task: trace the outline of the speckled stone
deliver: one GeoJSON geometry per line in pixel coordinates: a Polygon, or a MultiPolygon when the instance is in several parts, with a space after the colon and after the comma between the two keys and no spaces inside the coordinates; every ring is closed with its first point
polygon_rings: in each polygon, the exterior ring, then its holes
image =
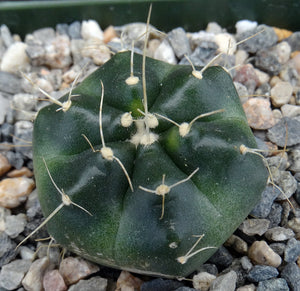
{"type": "Polygon", "coordinates": [[[67,290],[67,286],[64,281],[58,270],[50,270],[46,272],[43,278],[43,285],[44,291],[54,291],[52,290],[59,291],[63,291],[67,290]]]}
{"type": "Polygon", "coordinates": [[[284,268],[281,273],[281,277],[285,279],[289,285],[291,289],[292,290],[296,291],[300,290],[300,267],[295,263],[288,263],[284,268]]]}
{"type": "Polygon", "coordinates": [[[237,252],[241,254],[247,254],[248,250],[248,246],[246,242],[244,240],[237,236],[233,234],[233,235],[229,236],[231,237],[223,244],[227,247],[230,247],[234,249],[237,252]]]}
{"type": "Polygon", "coordinates": [[[296,262],[297,259],[300,255],[300,241],[295,239],[296,238],[291,238],[293,239],[289,239],[287,243],[286,248],[284,252],[284,260],[289,263],[296,262]]]}
{"type": "Polygon", "coordinates": [[[201,272],[193,276],[193,287],[198,290],[204,291],[208,291],[212,282],[216,279],[216,276],[206,272],[201,272]]]}
{"type": "Polygon", "coordinates": [[[275,54],[271,51],[267,50],[261,50],[256,54],[255,61],[255,66],[265,72],[266,72],[272,76],[274,75],[278,75],[282,68],[282,66],[279,61],[278,58],[277,54],[275,54]]]}
{"type": "Polygon", "coordinates": [[[279,107],[289,102],[292,96],[293,89],[292,85],[288,82],[285,82],[281,81],[283,82],[278,82],[271,90],[271,96],[272,104],[277,107],[279,107]]]}
{"type": "Polygon", "coordinates": [[[278,270],[274,267],[271,266],[257,265],[255,266],[254,266],[250,272],[249,272],[247,277],[249,281],[254,282],[258,282],[267,280],[273,278],[277,277],[279,274],[278,270]]]}
{"type": "Polygon", "coordinates": [[[189,41],[183,28],[179,27],[174,29],[168,33],[168,39],[172,47],[177,58],[181,59],[185,54],[190,55],[192,51],[191,50],[189,41]]]}
{"type": "Polygon", "coordinates": [[[140,291],[172,291],[177,289],[183,286],[183,282],[176,281],[172,280],[162,279],[163,278],[159,278],[143,283],[141,286],[141,287],[140,291]]]}
{"type": "Polygon", "coordinates": [[[247,235],[251,236],[255,235],[259,235],[262,236],[268,229],[270,222],[269,220],[265,219],[247,219],[240,225],[239,229],[247,235]]]}
{"type": "Polygon", "coordinates": [[[209,290],[212,291],[220,291],[224,290],[229,291],[234,291],[236,287],[237,275],[235,271],[231,271],[227,273],[219,276],[213,281],[209,290]]]}
{"type": "Polygon", "coordinates": [[[269,229],[265,234],[266,238],[271,241],[276,241],[278,242],[287,240],[294,237],[295,235],[295,233],[290,229],[289,229],[282,227],[276,227],[269,229]]]}
{"type": "Polygon", "coordinates": [[[272,279],[259,282],[258,286],[256,290],[257,291],[288,291],[290,290],[287,283],[285,279],[281,278],[277,279],[272,279]]]}

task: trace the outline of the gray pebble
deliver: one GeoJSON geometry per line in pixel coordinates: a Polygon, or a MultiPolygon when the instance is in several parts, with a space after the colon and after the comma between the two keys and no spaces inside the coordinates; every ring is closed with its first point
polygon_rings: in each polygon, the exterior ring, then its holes
{"type": "Polygon", "coordinates": [[[255,28],[255,29],[247,31],[238,35],[237,36],[237,41],[241,41],[247,39],[245,38],[250,37],[259,32],[262,32],[255,36],[241,44],[239,48],[251,53],[254,53],[260,50],[269,48],[276,44],[278,39],[278,38],[273,28],[269,26],[265,25],[260,25],[255,28]],[[264,30],[263,32],[260,31],[264,30]]]}
{"type": "Polygon", "coordinates": [[[250,272],[249,272],[247,277],[249,281],[254,282],[258,282],[270,279],[278,276],[279,272],[278,271],[275,267],[269,266],[259,265],[255,265],[257,266],[254,266],[250,272]]]}
{"type": "Polygon", "coordinates": [[[71,291],[87,291],[85,290],[94,291],[106,291],[107,289],[107,279],[102,278],[98,276],[94,277],[90,278],[92,279],[85,280],[81,280],[77,283],[71,286],[68,290],[71,291]]]}
{"type": "Polygon", "coordinates": [[[281,243],[277,242],[279,243],[273,243],[269,245],[273,251],[277,253],[278,255],[283,256],[284,252],[286,248],[286,247],[285,243],[281,243]]]}
{"type": "Polygon", "coordinates": [[[0,267],[1,267],[6,264],[7,264],[16,257],[17,253],[15,250],[16,244],[15,242],[11,240],[5,232],[0,232],[0,267]]]}
{"type": "Polygon", "coordinates": [[[8,27],[6,26],[8,25],[2,24],[0,27],[0,34],[3,42],[7,48],[12,44],[13,44],[14,41],[10,31],[8,27]]]}
{"type": "Polygon", "coordinates": [[[222,290],[230,291],[234,291],[236,287],[237,275],[235,271],[231,271],[227,273],[216,278],[212,283],[209,290],[212,291],[224,291],[222,290]]]}
{"type": "Polygon", "coordinates": [[[233,261],[233,257],[232,256],[227,249],[223,246],[221,246],[211,258],[210,256],[209,262],[214,264],[221,269],[223,269],[229,267],[233,261]]]}
{"type": "MultiPolygon", "coordinates": [[[[295,199],[299,205],[300,203],[300,183],[297,183],[297,189],[295,195],[294,194],[295,199]]],[[[297,181],[300,181],[300,174],[299,176],[299,180],[297,181]]]]}
{"type": "Polygon", "coordinates": [[[282,119],[281,119],[277,124],[270,129],[268,131],[267,135],[270,140],[271,141],[281,147],[285,147],[286,135],[286,125],[288,130],[287,146],[292,146],[297,144],[300,143],[300,122],[299,118],[296,117],[292,118],[287,117],[282,119]]]}
{"type": "Polygon", "coordinates": [[[164,61],[171,64],[176,64],[177,62],[174,51],[169,42],[167,39],[164,39],[158,47],[154,53],[154,58],[160,60],[164,61]]]}
{"type": "Polygon", "coordinates": [[[5,153],[5,155],[9,161],[9,162],[14,168],[19,169],[24,165],[24,158],[22,154],[18,152],[9,151],[5,153]]]}
{"type": "Polygon", "coordinates": [[[273,279],[267,280],[260,282],[259,283],[257,288],[256,291],[288,291],[290,290],[287,283],[285,279],[281,278],[277,278],[279,279],[273,279]]]}
{"type": "Polygon", "coordinates": [[[61,35],[66,34],[68,34],[69,26],[68,24],[64,23],[60,23],[56,25],[56,32],[61,35]]]}
{"type": "Polygon", "coordinates": [[[296,192],[297,188],[297,181],[289,171],[281,171],[279,170],[275,167],[270,167],[272,174],[275,185],[276,184],[279,186],[283,193],[280,193],[276,199],[278,201],[280,201],[285,200],[289,198],[296,192]]]}
{"type": "Polygon", "coordinates": [[[2,139],[0,139],[4,142],[12,142],[12,135],[14,132],[14,127],[13,125],[8,123],[4,123],[3,125],[2,123],[1,129],[1,133],[2,139]]]}
{"type": "Polygon", "coordinates": [[[296,51],[300,50],[300,32],[298,31],[296,32],[294,32],[291,36],[286,39],[286,40],[289,44],[292,50],[292,51],[296,51]]]}
{"type": "Polygon", "coordinates": [[[284,268],[281,273],[281,277],[285,279],[289,285],[290,289],[294,291],[299,291],[300,289],[300,269],[297,265],[297,264],[293,262],[294,263],[288,263],[284,268]]]}
{"type": "Polygon", "coordinates": [[[25,274],[29,269],[31,262],[30,260],[16,260],[2,267],[2,269],[0,273],[0,286],[7,289],[8,290],[13,290],[21,286],[22,279],[23,279],[25,274]]]}
{"type": "Polygon", "coordinates": [[[197,291],[197,289],[186,287],[181,287],[175,290],[176,291],[197,291]]]}
{"type": "Polygon", "coordinates": [[[22,213],[20,213],[16,215],[11,215],[6,217],[5,224],[5,232],[8,236],[12,238],[16,238],[22,231],[23,233],[26,223],[26,215],[22,213]]]}
{"type": "Polygon", "coordinates": [[[180,59],[186,54],[186,55],[190,55],[191,54],[191,50],[188,38],[187,39],[186,33],[183,28],[179,27],[174,29],[168,33],[168,39],[174,51],[176,56],[180,59]]]}
{"type": "Polygon", "coordinates": [[[7,72],[1,71],[0,72],[0,92],[2,92],[12,94],[16,94],[21,92],[21,82],[20,78],[13,74],[7,72]]]}
{"type": "Polygon", "coordinates": [[[270,222],[270,228],[278,226],[280,224],[282,215],[283,209],[281,205],[277,203],[273,203],[271,210],[267,218],[270,222]]]}
{"type": "Polygon", "coordinates": [[[218,272],[218,267],[217,269],[216,265],[207,263],[202,265],[196,270],[199,272],[206,272],[215,276],[217,276],[218,272]]]}
{"type": "Polygon", "coordinates": [[[269,167],[275,167],[275,168],[283,171],[287,169],[288,168],[290,164],[289,164],[287,152],[282,154],[270,157],[267,158],[267,160],[269,167]]]}
{"type": "Polygon", "coordinates": [[[81,39],[81,23],[78,21],[74,21],[76,22],[71,23],[68,28],[68,35],[69,35],[71,39],[81,39]]]}
{"type": "Polygon", "coordinates": [[[0,94],[0,125],[4,123],[6,118],[6,113],[10,107],[10,101],[6,98],[1,95],[3,94],[0,94]]]}
{"type": "Polygon", "coordinates": [[[294,150],[291,150],[291,155],[290,153],[289,157],[291,161],[291,166],[289,168],[290,171],[296,172],[300,172],[300,150],[298,149],[294,150]]]}
{"type": "Polygon", "coordinates": [[[173,291],[181,287],[183,287],[184,284],[182,282],[176,281],[159,278],[146,282],[144,282],[141,286],[141,291],[173,291]]]}
{"type": "Polygon", "coordinates": [[[278,226],[270,229],[265,233],[265,237],[270,241],[285,241],[295,236],[295,233],[290,229],[278,226]]]}
{"type": "Polygon", "coordinates": [[[241,265],[244,270],[248,272],[253,268],[253,265],[250,260],[248,256],[243,256],[241,259],[241,265]]]}
{"type": "Polygon", "coordinates": [[[239,229],[247,235],[251,236],[255,235],[259,235],[262,236],[268,229],[270,222],[268,219],[247,219],[240,225],[239,229]]]}
{"type": "Polygon", "coordinates": [[[252,217],[262,218],[266,218],[269,214],[271,210],[274,200],[277,198],[280,193],[280,191],[276,188],[272,186],[267,186],[263,192],[261,198],[260,202],[257,204],[251,212],[250,215],[254,216],[252,217]]]}
{"type": "Polygon", "coordinates": [[[16,152],[21,154],[25,157],[31,159],[32,159],[32,150],[31,146],[33,128],[33,124],[31,122],[27,121],[19,121],[15,123],[15,125],[14,136],[13,141],[15,145],[19,146],[15,148],[16,152]],[[20,145],[24,145],[24,147],[20,146],[20,145]]]}
{"type": "Polygon", "coordinates": [[[255,66],[263,71],[267,72],[268,74],[272,76],[274,75],[278,75],[281,70],[282,66],[279,61],[277,57],[273,52],[266,50],[262,50],[257,53],[255,59],[255,66]]]}
{"type": "Polygon", "coordinates": [[[291,238],[293,239],[288,240],[285,251],[284,252],[284,260],[289,263],[294,262],[295,262],[300,255],[300,241],[295,239],[296,238],[291,238]]]}
{"type": "Polygon", "coordinates": [[[49,27],[45,27],[47,28],[42,28],[34,31],[33,33],[33,37],[40,42],[45,43],[46,43],[55,38],[56,34],[54,29],[49,27]]]}

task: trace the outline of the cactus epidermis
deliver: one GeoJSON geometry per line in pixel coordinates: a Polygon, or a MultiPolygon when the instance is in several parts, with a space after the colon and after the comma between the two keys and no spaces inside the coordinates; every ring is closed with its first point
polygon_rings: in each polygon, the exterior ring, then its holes
{"type": "MultiPolygon", "coordinates": [[[[250,154],[243,155],[240,151],[241,146],[256,147],[255,139],[249,127],[230,75],[222,67],[214,66],[206,68],[199,79],[191,66],[171,65],[148,57],[143,64],[143,57],[137,54],[133,56],[134,81],[129,82],[131,57],[130,51],[118,54],[84,80],[73,92],[72,104],[67,111],[57,111],[59,105],[53,104],[40,110],[34,125],[34,167],[40,202],[45,216],[50,215],[62,202],[58,189],[62,189],[72,202],[67,207],[63,205],[47,224],[50,233],[58,243],[70,250],[90,260],[105,265],[137,272],[173,277],[187,275],[208,259],[239,225],[258,201],[267,181],[267,172],[260,157],[250,154]]],[[[64,102],[68,100],[67,94],[59,101],[64,102]]]]}

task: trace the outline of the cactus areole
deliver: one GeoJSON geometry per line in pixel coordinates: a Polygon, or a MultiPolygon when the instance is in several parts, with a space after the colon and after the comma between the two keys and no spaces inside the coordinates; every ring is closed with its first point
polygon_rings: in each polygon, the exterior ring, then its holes
{"type": "MultiPolygon", "coordinates": [[[[170,277],[187,276],[208,259],[233,232],[245,218],[258,201],[267,181],[267,171],[260,157],[251,153],[243,154],[240,150],[242,145],[251,148],[256,148],[255,139],[249,127],[230,75],[223,68],[216,66],[207,67],[200,79],[190,66],[172,65],[146,57],[144,76],[142,56],[134,54],[133,77],[129,81],[131,57],[130,52],[119,53],[83,81],[72,93],[79,96],[72,98],[72,105],[66,111],[53,104],[40,110],[34,125],[34,168],[39,197],[43,213],[47,218],[62,202],[58,188],[66,194],[74,204],[65,204],[47,223],[48,230],[58,243],[77,254],[100,264],[139,273],[170,277]],[[147,85],[143,89],[143,76],[147,85]]],[[[59,101],[68,101],[68,94],[59,101]]]]}

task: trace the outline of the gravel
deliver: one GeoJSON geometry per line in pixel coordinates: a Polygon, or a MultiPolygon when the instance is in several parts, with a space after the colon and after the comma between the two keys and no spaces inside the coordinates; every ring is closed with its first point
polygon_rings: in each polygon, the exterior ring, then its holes
{"type": "MultiPolygon", "coordinates": [[[[175,28],[165,35],[160,35],[153,26],[148,51],[149,56],[174,64],[189,64],[187,55],[194,65],[204,66],[219,52],[230,53],[215,62],[229,67],[240,66],[230,70],[250,125],[258,142],[258,148],[262,150],[281,150],[287,147],[288,153],[263,153],[272,173],[272,179],[262,194],[261,199],[238,229],[211,258],[187,279],[181,281],[147,277],[92,264],[67,252],[64,260],[60,261],[60,248],[42,248],[34,255],[38,247],[48,243],[38,243],[33,239],[48,236],[46,229],[42,229],[16,251],[15,246],[40,224],[43,219],[36,191],[31,177],[19,179],[13,170],[22,169],[21,173],[30,173],[33,167],[31,143],[33,126],[31,121],[35,115],[47,102],[36,101],[44,96],[18,72],[22,70],[37,86],[56,98],[64,94],[83,67],[82,79],[112,56],[110,50],[116,51],[131,47],[131,42],[145,32],[145,23],[133,23],[118,27],[110,27],[103,30],[94,20],[81,22],[77,21],[70,24],[57,24],[55,28],[45,28],[34,31],[22,40],[19,36],[13,36],[5,23],[0,26],[0,156],[7,164],[0,177],[0,186],[12,185],[20,187],[20,180],[25,179],[29,188],[20,188],[14,197],[6,198],[0,208],[0,290],[77,290],[114,290],[123,287],[145,291],[234,290],[242,291],[249,290],[300,290],[300,98],[300,32],[291,32],[246,20],[236,23],[236,34],[231,34],[214,22],[209,23],[206,30],[187,32],[181,27],[175,28]],[[238,42],[263,30],[263,32],[239,45],[238,42]],[[72,263],[72,272],[68,273],[67,265],[72,263]],[[122,33],[124,43],[119,42],[122,33]],[[232,47],[227,51],[229,40],[232,47]]],[[[135,51],[140,53],[143,46],[143,36],[136,43],[135,51]]],[[[13,193],[11,188],[4,193],[13,193]]]]}

